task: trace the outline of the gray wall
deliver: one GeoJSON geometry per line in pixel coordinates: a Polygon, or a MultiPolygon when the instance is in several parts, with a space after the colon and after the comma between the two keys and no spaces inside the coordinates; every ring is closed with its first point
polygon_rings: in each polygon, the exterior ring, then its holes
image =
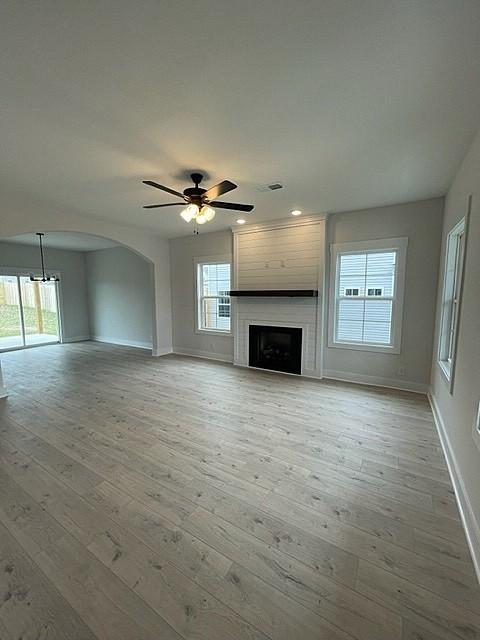
{"type": "Polygon", "coordinates": [[[170,241],[171,279],[174,351],[195,355],[206,356],[233,361],[233,336],[204,335],[195,333],[195,287],[194,258],[222,255],[232,255],[233,240],[231,231],[208,233],[174,239],[170,241]]]}
{"type": "MultiPolygon", "coordinates": [[[[85,254],[81,252],[52,249],[46,249],[46,263],[49,270],[57,270],[61,272],[60,288],[63,338],[65,342],[82,339],[88,339],[90,334],[87,305],[87,292],[85,270],[85,254]]],[[[38,248],[34,246],[4,242],[0,242],[0,267],[28,269],[38,268],[40,261],[38,248]]]]}
{"type": "Polygon", "coordinates": [[[480,396],[480,136],[479,132],[460,168],[447,195],[445,208],[439,293],[436,318],[436,337],[432,370],[432,395],[445,431],[454,473],[457,477],[464,500],[463,508],[472,534],[472,544],[476,550],[477,567],[480,571],[480,436],[474,432],[474,423],[480,396]],[[440,308],[446,236],[455,224],[466,214],[468,195],[472,195],[472,206],[467,241],[462,302],[460,316],[453,393],[449,392],[449,387],[437,363],[437,348],[441,314],[440,308]]]}
{"type": "Polygon", "coordinates": [[[88,288],[88,303],[90,319],[90,331],[92,339],[152,349],[152,330],[154,297],[152,265],[132,251],[122,247],[109,248],[86,253],[86,268],[88,288]]]}
{"type": "MultiPolygon", "coordinates": [[[[325,347],[324,359],[325,375],[343,373],[373,381],[375,377],[396,386],[418,389],[428,385],[430,377],[439,260],[442,226],[443,198],[337,214],[329,216],[327,226],[327,243],[337,243],[408,236],[408,240],[401,354],[394,354],[325,347]],[[400,369],[404,369],[405,375],[399,375],[400,369]]],[[[327,284],[330,265],[327,263],[327,284]]]]}

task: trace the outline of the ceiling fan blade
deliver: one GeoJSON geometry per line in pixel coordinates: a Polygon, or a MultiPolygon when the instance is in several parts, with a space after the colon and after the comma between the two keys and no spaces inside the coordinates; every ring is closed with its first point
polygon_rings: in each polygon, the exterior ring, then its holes
{"type": "Polygon", "coordinates": [[[207,190],[203,195],[204,198],[209,200],[214,199],[237,188],[237,185],[232,182],[228,180],[225,180],[207,190]]]}
{"type": "Polygon", "coordinates": [[[176,202],[172,203],[162,204],[144,205],[143,208],[148,209],[158,208],[165,207],[176,206],[180,205],[181,206],[185,206],[185,202],[176,202]]]}
{"type": "Polygon", "coordinates": [[[151,186],[164,191],[171,194],[179,197],[183,199],[184,195],[181,193],[153,181],[148,180],[144,180],[143,183],[147,185],[151,186]]]}
{"type": "Polygon", "coordinates": [[[235,203],[216,201],[212,201],[208,204],[211,206],[225,209],[236,210],[246,212],[250,212],[254,209],[254,205],[241,204],[235,203]]]}

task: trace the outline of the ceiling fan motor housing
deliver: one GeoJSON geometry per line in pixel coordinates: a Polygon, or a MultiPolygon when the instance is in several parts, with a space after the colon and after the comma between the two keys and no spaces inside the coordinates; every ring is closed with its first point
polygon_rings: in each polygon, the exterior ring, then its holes
{"type": "Polygon", "coordinates": [[[190,187],[183,191],[185,197],[189,199],[192,203],[197,204],[201,204],[203,194],[206,192],[206,189],[198,187],[190,187]]]}
{"type": "Polygon", "coordinates": [[[202,196],[207,190],[198,186],[203,180],[203,175],[200,173],[192,173],[190,177],[195,186],[193,187],[187,188],[183,191],[184,195],[191,203],[196,204],[200,207],[202,203],[202,196]]]}

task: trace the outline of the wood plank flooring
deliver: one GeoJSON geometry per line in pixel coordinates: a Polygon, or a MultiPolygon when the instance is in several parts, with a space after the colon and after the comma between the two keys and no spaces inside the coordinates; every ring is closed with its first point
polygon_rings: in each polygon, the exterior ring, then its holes
{"type": "Polygon", "coordinates": [[[294,640],[480,640],[480,591],[468,552],[451,485],[426,398],[415,394],[260,372],[192,358],[173,356],[154,358],[139,350],[87,342],[7,353],[1,356],[10,395],[0,406],[0,640],[47,638],[118,640],[294,640]]]}

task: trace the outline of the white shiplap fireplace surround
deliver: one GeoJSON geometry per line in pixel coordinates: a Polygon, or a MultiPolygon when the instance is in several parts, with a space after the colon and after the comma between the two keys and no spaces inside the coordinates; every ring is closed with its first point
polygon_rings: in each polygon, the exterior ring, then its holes
{"type": "Polygon", "coordinates": [[[325,217],[320,215],[294,218],[234,229],[233,283],[232,290],[318,290],[318,297],[240,297],[232,298],[234,349],[234,364],[248,367],[249,353],[249,325],[258,325],[302,328],[302,376],[322,378],[323,311],[325,250],[325,217]]]}

